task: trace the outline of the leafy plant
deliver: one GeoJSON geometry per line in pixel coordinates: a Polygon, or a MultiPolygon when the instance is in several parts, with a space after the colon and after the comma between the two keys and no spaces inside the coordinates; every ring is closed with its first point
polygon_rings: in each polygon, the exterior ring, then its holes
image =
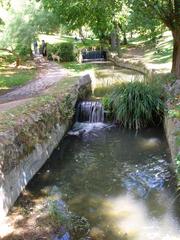
{"type": "Polygon", "coordinates": [[[60,48],[60,52],[61,56],[60,56],[63,62],[64,61],[73,61],[75,58],[74,51],[74,47],[73,43],[68,42],[66,43],[61,43],[60,48]]]}
{"type": "Polygon", "coordinates": [[[86,237],[89,231],[90,227],[90,225],[88,221],[85,217],[77,216],[79,215],[72,214],[71,217],[71,231],[70,229],[71,234],[75,240],[77,239],[78,240],[84,237],[86,237]]]}
{"type": "Polygon", "coordinates": [[[73,101],[72,97],[68,94],[63,100],[60,104],[59,109],[61,121],[63,121],[70,120],[72,117],[74,113],[74,110],[73,101]]]}
{"type": "Polygon", "coordinates": [[[48,59],[52,60],[51,53],[57,54],[60,58],[62,62],[69,62],[75,60],[75,56],[74,47],[73,43],[69,42],[65,42],[61,43],[53,44],[50,45],[49,43],[48,48],[48,59]]]}
{"type": "Polygon", "coordinates": [[[52,201],[51,203],[50,201],[49,212],[49,217],[51,221],[51,223],[52,225],[58,227],[56,226],[60,226],[63,225],[67,227],[68,225],[69,227],[70,222],[69,224],[70,219],[69,221],[69,216],[65,216],[62,212],[60,212],[58,208],[57,203],[52,201]]]}
{"type": "Polygon", "coordinates": [[[176,161],[177,169],[178,180],[180,180],[180,153],[178,153],[176,157],[176,161]]]}
{"type": "Polygon", "coordinates": [[[149,124],[155,124],[157,120],[161,121],[163,117],[164,107],[164,103],[162,99],[160,94],[156,88],[144,82],[129,82],[131,83],[126,83],[115,85],[115,86],[110,94],[106,96],[104,100],[105,108],[111,109],[114,114],[116,121],[120,123],[123,127],[139,129],[145,127],[149,124]]]}

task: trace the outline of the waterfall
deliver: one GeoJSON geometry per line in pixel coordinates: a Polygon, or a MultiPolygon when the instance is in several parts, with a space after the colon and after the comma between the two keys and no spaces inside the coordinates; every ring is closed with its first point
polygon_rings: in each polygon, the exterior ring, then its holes
{"type": "Polygon", "coordinates": [[[78,104],[77,111],[76,121],[79,122],[87,122],[91,123],[100,122],[104,122],[104,109],[101,103],[97,101],[83,101],[78,104]]]}

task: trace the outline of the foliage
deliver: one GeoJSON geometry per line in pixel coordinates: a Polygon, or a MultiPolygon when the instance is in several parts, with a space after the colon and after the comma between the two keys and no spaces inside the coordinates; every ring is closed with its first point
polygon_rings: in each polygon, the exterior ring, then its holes
{"type": "Polygon", "coordinates": [[[51,10],[58,17],[60,22],[61,22],[65,25],[71,30],[81,29],[85,25],[91,28],[92,30],[99,39],[107,39],[112,30],[114,26],[113,21],[114,21],[113,17],[115,12],[120,12],[122,4],[122,1],[109,1],[93,0],[89,1],[85,0],[70,0],[68,1],[64,0],[60,1],[52,0],[51,1],[47,0],[42,0],[46,8],[51,10]]]}
{"type": "MultiPolygon", "coordinates": [[[[176,157],[177,173],[180,178],[180,153],[178,153],[176,157]]],[[[180,180],[180,179],[179,178],[179,180],[180,180]]]]}
{"type": "Polygon", "coordinates": [[[61,60],[66,62],[70,61],[73,61],[75,59],[74,50],[74,45],[71,43],[61,43],[60,48],[60,54],[61,60]]]}
{"type": "Polygon", "coordinates": [[[149,124],[157,124],[156,119],[162,120],[164,109],[164,105],[163,101],[160,97],[160,94],[157,89],[143,82],[129,82],[131,83],[126,83],[115,85],[113,90],[108,96],[109,99],[107,101],[107,95],[104,101],[107,107],[111,109],[115,115],[116,121],[120,123],[123,127],[130,128],[135,128],[137,129],[145,127],[149,124]]]}
{"type": "Polygon", "coordinates": [[[52,60],[52,58],[51,54],[53,53],[54,54],[58,54],[56,55],[60,56],[60,43],[55,43],[57,44],[47,44],[47,49],[48,59],[51,60],[52,60]]]}
{"type": "Polygon", "coordinates": [[[64,42],[60,43],[48,45],[48,58],[52,60],[51,53],[56,54],[59,56],[62,62],[69,62],[75,60],[75,56],[74,45],[72,42],[64,42]]]}
{"type": "Polygon", "coordinates": [[[172,71],[178,78],[180,75],[180,44],[180,11],[179,0],[170,1],[166,0],[155,0],[157,1],[149,0],[127,0],[132,10],[133,11],[137,13],[144,19],[144,16],[149,16],[149,18],[153,20],[158,19],[172,32],[173,38],[173,58],[172,71]]]}
{"type": "MultiPolygon", "coordinates": [[[[165,28],[160,19],[155,16],[152,17],[152,12],[150,11],[145,11],[146,14],[145,15],[143,10],[143,12],[137,8],[137,5],[132,5],[132,10],[129,10],[130,12],[127,29],[132,32],[134,32],[139,33],[147,39],[151,39],[149,40],[155,41],[160,34],[162,34],[162,33],[165,28]],[[137,10],[135,11],[134,12],[134,7],[137,10]]],[[[135,0],[134,3],[135,4],[135,0]]]]}
{"type": "Polygon", "coordinates": [[[14,51],[20,56],[31,56],[31,45],[34,40],[37,36],[38,33],[43,31],[47,32],[58,29],[59,24],[56,20],[51,12],[44,9],[40,1],[32,0],[26,0],[24,1],[18,1],[18,3],[10,4],[9,8],[5,11],[5,5],[3,9],[6,13],[7,17],[3,19],[4,24],[3,27],[2,35],[0,39],[0,46],[14,51]]]}
{"type": "Polygon", "coordinates": [[[79,216],[72,214],[71,217],[71,231],[70,231],[73,238],[73,239],[78,240],[82,238],[86,237],[90,229],[90,225],[87,219],[84,217],[79,216]]]}
{"type": "Polygon", "coordinates": [[[49,205],[50,205],[49,208],[49,217],[51,221],[51,224],[56,227],[59,226],[64,225],[64,226],[69,224],[69,220],[67,216],[66,216],[62,213],[60,212],[58,207],[57,206],[56,200],[55,202],[51,201],[49,205]]]}
{"type": "Polygon", "coordinates": [[[67,94],[69,95],[65,96],[65,97],[61,103],[59,107],[59,109],[61,121],[65,121],[69,120],[73,117],[74,113],[73,99],[72,99],[71,95],[67,94]]]}

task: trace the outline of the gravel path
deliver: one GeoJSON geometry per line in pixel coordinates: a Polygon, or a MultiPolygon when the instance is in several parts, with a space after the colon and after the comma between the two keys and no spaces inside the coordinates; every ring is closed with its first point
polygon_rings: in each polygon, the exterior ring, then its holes
{"type": "Polygon", "coordinates": [[[31,81],[25,85],[21,87],[19,87],[13,90],[12,91],[0,96],[0,111],[4,111],[26,102],[31,98],[35,96],[40,95],[43,91],[47,89],[65,77],[68,76],[69,71],[63,68],[59,65],[53,62],[41,61],[43,60],[39,59],[38,68],[40,69],[40,73],[36,79],[31,81]]]}

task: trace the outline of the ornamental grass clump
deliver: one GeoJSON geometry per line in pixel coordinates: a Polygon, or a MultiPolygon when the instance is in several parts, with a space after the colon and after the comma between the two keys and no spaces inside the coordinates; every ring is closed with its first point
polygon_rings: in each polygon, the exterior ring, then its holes
{"type": "Polygon", "coordinates": [[[150,125],[156,125],[161,122],[163,118],[164,108],[164,103],[163,98],[160,91],[155,87],[151,85],[144,82],[137,82],[139,81],[134,82],[126,83],[115,85],[112,91],[109,95],[105,97],[106,101],[106,109],[108,101],[108,107],[114,115],[116,122],[120,123],[123,127],[131,129],[133,128],[138,129],[146,127],[150,125]],[[109,99],[107,102],[107,98],[109,99]]]}

